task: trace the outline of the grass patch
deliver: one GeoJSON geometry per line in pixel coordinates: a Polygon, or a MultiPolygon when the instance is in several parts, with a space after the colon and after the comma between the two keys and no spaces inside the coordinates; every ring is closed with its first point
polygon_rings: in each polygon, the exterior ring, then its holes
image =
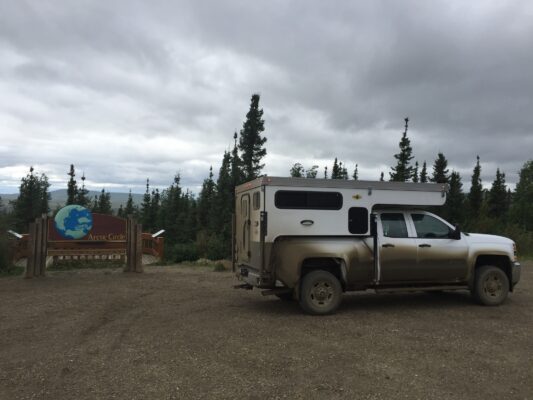
{"type": "Polygon", "coordinates": [[[25,268],[24,267],[10,266],[8,267],[0,270],[0,277],[19,276],[23,274],[25,270],[25,268]]]}

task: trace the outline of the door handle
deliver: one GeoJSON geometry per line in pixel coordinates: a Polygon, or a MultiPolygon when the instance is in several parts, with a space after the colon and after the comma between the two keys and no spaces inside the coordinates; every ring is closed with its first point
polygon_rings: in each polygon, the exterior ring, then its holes
{"type": "Polygon", "coordinates": [[[310,226],[314,224],[314,221],[312,220],[302,220],[300,223],[305,226],[310,226]]]}
{"type": "Polygon", "coordinates": [[[390,243],[385,243],[387,244],[383,244],[382,247],[386,248],[390,248],[395,247],[395,245],[390,243]]]}
{"type": "Polygon", "coordinates": [[[432,246],[429,244],[420,244],[419,247],[424,248],[428,248],[432,246]]]}

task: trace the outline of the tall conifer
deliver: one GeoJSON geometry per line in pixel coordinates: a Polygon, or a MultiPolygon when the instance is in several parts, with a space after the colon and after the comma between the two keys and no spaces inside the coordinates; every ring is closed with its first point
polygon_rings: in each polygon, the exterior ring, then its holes
{"type": "Polygon", "coordinates": [[[473,174],[471,180],[471,187],[468,195],[469,215],[470,219],[474,219],[478,217],[481,209],[483,198],[483,191],[481,177],[481,172],[480,159],[477,155],[477,161],[473,171],[473,174]]]}
{"type": "Polygon", "coordinates": [[[519,180],[516,186],[511,207],[511,212],[510,212],[512,220],[525,230],[533,231],[533,159],[525,162],[519,173],[519,180]]]}
{"type": "Polygon", "coordinates": [[[68,205],[75,204],[77,199],[78,194],[78,190],[77,183],[75,179],[75,169],[73,164],[70,164],[70,169],[67,175],[70,177],[68,182],[67,189],[67,200],[66,205],[68,205]]]}
{"type": "Polygon", "coordinates": [[[264,166],[261,162],[266,154],[266,149],[263,147],[267,140],[265,136],[260,136],[264,130],[263,110],[259,108],[259,102],[260,98],[259,94],[252,94],[250,108],[246,116],[246,120],[243,125],[240,135],[239,146],[243,165],[244,179],[247,181],[257,178],[264,166]]]}
{"type": "Polygon", "coordinates": [[[420,183],[427,183],[428,181],[427,168],[426,161],[424,161],[423,164],[421,172],[419,177],[420,183]]]}
{"type": "Polygon", "coordinates": [[[411,179],[413,167],[410,166],[410,162],[413,158],[412,149],[409,138],[407,136],[409,118],[405,118],[405,129],[402,135],[399,145],[400,149],[400,153],[393,155],[397,162],[396,166],[391,168],[390,179],[391,181],[404,182],[411,179]]]}
{"type": "Polygon", "coordinates": [[[449,221],[453,223],[463,223],[464,219],[464,194],[462,190],[463,185],[461,181],[461,177],[459,173],[455,171],[452,171],[449,181],[449,190],[444,208],[444,217],[449,221]]]}
{"type": "Polygon", "coordinates": [[[430,182],[439,183],[448,183],[449,179],[447,166],[448,162],[443,154],[444,153],[439,152],[437,158],[434,163],[433,170],[433,174],[430,182]]]}
{"type": "Polygon", "coordinates": [[[506,215],[507,211],[508,204],[507,195],[507,190],[505,182],[505,174],[501,172],[499,168],[497,168],[495,180],[493,181],[492,186],[489,192],[487,201],[488,203],[488,216],[495,218],[502,218],[506,215]]]}

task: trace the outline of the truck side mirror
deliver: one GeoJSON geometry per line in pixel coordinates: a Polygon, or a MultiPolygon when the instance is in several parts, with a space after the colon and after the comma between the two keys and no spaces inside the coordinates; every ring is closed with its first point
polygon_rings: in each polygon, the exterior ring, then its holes
{"type": "Polygon", "coordinates": [[[454,230],[450,232],[450,238],[456,240],[460,240],[461,238],[461,232],[459,224],[455,225],[455,229],[454,230]]]}

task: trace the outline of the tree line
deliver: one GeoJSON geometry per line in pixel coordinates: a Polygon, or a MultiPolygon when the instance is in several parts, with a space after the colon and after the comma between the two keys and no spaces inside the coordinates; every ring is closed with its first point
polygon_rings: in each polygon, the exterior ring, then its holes
{"type": "MultiPolygon", "coordinates": [[[[241,130],[233,133],[233,148],[223,154],[220,167],[216,176],[211,166],[198,195],[182,188],[180,174],[175,175],[171,184],[163,190],[151,189],[149,178],[141,204],[135,204],[130,191],[126,204],[120,206],[116,213],[121,217],[132,215],[142,223],[144,231],[149,232],[165,229],[166,257],[169,261],[194,260],[201,257],[212,259],[231,257],[231,216],[234,211],[234,192],[237,185],[261,176],[264,165],[262,161],[266,155],[263,112],[259,106],[260,96],[254,93],[251,98],[250,105],[241,130]]],[[[449,190],[445,206],[435,211],[450,222],[461,224],[464,230],[501,234],[514,238],[520,248],[530,252],[533,246],[533,160],[526,161],[519,173],[519,180],[514,192],[508,188],[505,181],[505,173],[497,169],[495,178],[489,190],[483,188],[481,178],[481,161],[478,155],[473,167],[470,189],[466,194],[463,190],[462,178],[458,171],[448,169],[448,161],[441,151],[437,155],[429,172],[425,159],[421,164],[414,160],[413,150],[408,134],[409,119],[406,118],[397,153],[393,155],[394,162],[388,175],[389,181],[424,183],[431,182],[449,184],[449,190]]],[[[29,172],[21,181],[18,198],[11,203],[12,212],[8,214],[0,199],[0,221],[3,233],[7,225],[16,227],[20,232],[25,232],[29,223],[41,214],[50,212],[49,182],[45,174],[38,174],[31,167],[29,172]]],[[[113,214],[110,193],[103,190],[91,199],[85,186],[85,174],[81,178],[81,185],[76,180],[75,165],[70,165],[66,204],[77,204],[90,208],[93,212],[113,214]]],[[[328,179],[359,179],[358,164],[349,172],[346,165],[336,157],[330,170],[325,166],[321,177],[328,179]]],[[[296,162],[289,170],[289,176],[312,179],[319,178],[319,165],[314,165],[308,168],[296,162]]],[[[385,181],[385,174],[381,171],[380,180],[385,181]]]]}

